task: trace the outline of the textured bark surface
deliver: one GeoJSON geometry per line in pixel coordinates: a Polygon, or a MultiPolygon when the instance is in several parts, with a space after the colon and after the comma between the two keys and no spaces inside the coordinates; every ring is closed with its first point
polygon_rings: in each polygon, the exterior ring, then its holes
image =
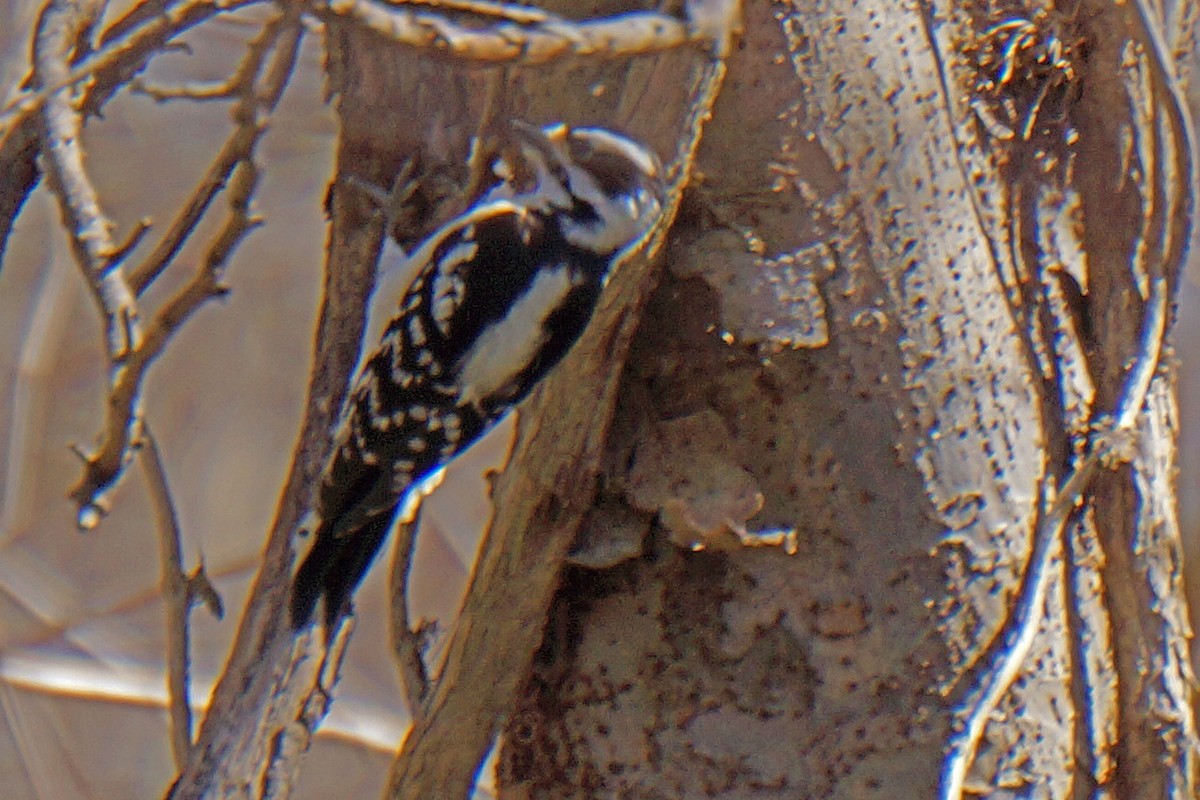
{"type": "MultiPolygon", "coordinates": [[[[560,566],[594,493],[592,489],[619,373],[617,368],[631,338],[636,307],[649,292],[644,262],[638,274],[615,277],[588,333],[556,373],[541,396],[527,404],[510,470],[497,482],[495,517],[442,665],[433,671],[434,682],[392,769],[390,794],[397,797],[466,796],[476,777],[476,769],[492,745],[497,722],[509,709],[540,643],[545,612],[559,580],[560,566]]],[[[336,32],[332,73],[338,90],[342,125],[340,169],[374,185],[388,186],[406,162],[411,165],[417,193],[405,211],[403,238],[411,242],[464,207],[478,189],[465,166],[474,136],[490,146],[509,137],[509,119],[603,125],[634,135],[670,155],[686,114],[686,99],[702,54],[694,49],[634,59],[564,61],[544,68],[474,69],[403,50],[348,27],[336,32]]],[[[616,13],[630,4],[597,3],[565,10],[575,17],[597,18],[616,13]]]]}
{"type": "MultiPolygon", "coordinates": [[[[625,376],[593,526],[599,539],[646,541],[643,556],[605,571],[575,570],[568,575],[524,701],[507,726],[501,765],[502,797],[722,797],[853,798],[934,797],[943,783],[943,758],[994,659],[988,657],[1020,595],[1040,517],[1079,458],[1094,414],[1116,408],[1139,347],[1147,280],[1163,263],[1180,201],[1177,155],[1150,54],[1130,8],[1087,2],[1059,11],[986,3],[818,2],[746,5],[746,29],[701,150],[701,180],[673,233],[666,280],[647,311],[625,376]],[[795,527],[799,550],[731,548],[729,530],[795,527]],[[711,552],[692,553],[675,545],[689,529],[711,552]]],[[[1164,368],[1150,389],[1133,462],[1101,475],[1051,551],[1049,586],[1033,646],[987,721],[965,790],[988,797],[1192,797],[1196,741],[1173,494],[1175,420],[1172,371],[1164,368]]],[[[1164,23],[1171,53],[1187,44],[1174,14],[1164,23]]]]}

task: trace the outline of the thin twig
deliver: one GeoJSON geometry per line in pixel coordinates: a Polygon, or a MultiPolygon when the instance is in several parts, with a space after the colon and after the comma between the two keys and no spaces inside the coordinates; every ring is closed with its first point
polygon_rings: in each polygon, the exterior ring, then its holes
{"type": "Polygon", "coordinates": [[[133,230],[128,234],[124,243],[120,244],[110,257],[109,261],[110,265],[123,264],[130,253],[139,245],[153,224],[149,218],[142,218],[136,224],[133,230]]]}
{"type": "Polygon", "coordinates": [[[493,137],[502,111],[507,110],[507,99],[503,91],[510,71],[503,67],[491,69],[487,81],[483,104],[467,161],[467,182],[461,194],[464,202],[481,194],[487,181],[491,178],[491,165],[488,161],[488,154],[492,151],[487,145],[493,137]]]}
{"type": "Polygon", "coordinates": [[[1063,486],[1036,530],[1026,573],[1012,611],[992,646],[979,663],[984,666],[970,706],[962,715],[961,730],[951,741],[945,761],[942,796],[947,800],[960,800],[963,794],[965,780],[990,716],[1017,677],[1036,638],[1047,592],[1054,573],[1052,567],[1061,550],[1061,534],[1099,467],[1115,445],[1098,441],[1063,486]]]}
{"type": "Polygon", "coordinates": [[[169,86],[159,86],[140,78],[136,78],[128,85],[131,93],[147,96],[157,103],[165,103],[178,100],[186,100],[195,102],[216,101],[225,101],[236,95],[236,89],[232,88],[229,80],[213,82],[198,82],[169,86]]]}
{"type": "Polygon", "coordinates": [[[264,62],[279,38],[282,18],[277,18],[265,26],[260,34],[248,43],[246,54],[232,77],[224,85],[228,91],[242,97],[232,117],[239,122],[188,200],[150,254],[131,272],[130,283],[139,297],[174,259],[192,234],[217,195],[225,186],[235,168],[250,157],[254,148],[265,129],[265,121],[257,118],[256,107],[260,101],[255,95],[254,85],[262,71],[264,62]]]}
{"type": "Polygon", "coordinates": [[[262,28],[259,34],[246,45],[246,54],[231,75],[223,81],[199,84],[191,84],[175,87],[157,87],[140,78],[135,78],[130,85],[131,91],[149,96],[157,102],[176,99],[207,100],[241,98],[244,106],[247,99],[256,100],[253,96],[255,82],[261,72],[262,64],[279,35],[283,18],[277,17],[262,28]]]}
{"type": "Polygon", "coordinates": [[[393,651],[411,718],[414,722],[422,710],[429,691],[429,679],[423,656],[425,637],[423,628],[413,629],[408,613],[407,592],[420,516],[418,511],[412,520],[400,522],[394,534],[396,540],[392,563],[391,580],[391,619],[390,632],[393,651]]]}
{"type": "MultiPolygon", "coordinates": [[[[238,125],[222,156],[236,150],[230,174],[213,187],[212,172],[227,165],[221,158],[192,199],[204,196],[203,206],[194,219],[185,211],[163,238],[177,249],[219,189],[227,188],[230,213],[191,281],[165,303],[145,328],[132,328],[137,334],[136,346],[122,358],[110,388],[101,443],[87,458],[83,476],[70,495],[81,507],[81,522],[97,523],[106,509],[105,497],[120,477],[128,460],[130,443],[137,440],[141,383],[148,369],[183,323],[204,303],[227,292],[220,282],[226,262],[244,235],[260,223],[248,210],[259,174],[252,158],[293,68],[304,28],[295,21],[284,23],[274,20],[254,43],[254,49],[270,53],[269,61],[259,54],[250,59],[265,75],[249,84],[232,114],[238,125]]],[[[143,264],[131,282],[120,281],[131,296],[153,277],[143,264]]],[[[158,266],[159,246],[146,263],[158,266]]]]}
{"type": "Polygon", "coordinates": [[[55,75],[53,80],[42,80],[39,86],[16,97],[0,112],[0,140],[25,116],[36,111],[54,94],[114,67],[131,74],[137,70],[135,64],[143,62],[161,50],[164,43],[174,36],[217,15],[260,3],[266,0],[194,0],[190,2],[172,3],[161,13],[132,28],[119,38],[105,44],[103,48],[55,75]]]}
{"type": "Polygon", "coordinates": [[[190,641],[189,624],[191,603],[188,586],[189,582],[183,568],[181,533],[175,508],[160,452],[147,424],[142,429],[141,459],[158,528],[160,559],[160,576],[164,605],[164,619],[166,630],[166,652],[168,703],[171,747],[176,769],[181,769],[187,761],[191,746],[192,719],[189,698],[190,641]]]}
{"type": "Polygon", "coordinates": [[[202,559],[199,564],[187,577],[187,585],[188,601],[190,606],[203,605],[215,619],[220,620],[224,618],[225,609],[223,599],[208,576],[202,559]]]}
{"type": "MultiPolygon", "coordinates": [[[[1121,391],[1116,410],[1110,415],[1098,415],[1092,425],[1088,452],[1054,498],[1052,505],[1036,529],[1027,571],[1014,607],[1003,628],[979,663],[983,666],[982,678],[961,718],[961,729],[951,742],[944,764],[942,796],[946,800],[959,800],[988,720],[1018,674],[1035,640],[1056,555],[1061,549],[1061,535],[1071,514],[1085,496],[1093,478],[1102,466],[1130,459],[1137,424],[1162,355],[1170,307],[1170,289],[1182,268],[1190,239],[1196,187],[1196,166],[1193,155],[1194,136],[1190,117],[1175,77],[1174,64],[1145,0],[1136,0],[1135,34],[1148,52],[1159,104],[1167,108],[1174,140],[1173,152],[1178,161],[1173,170],[1163,169],[1156,172],[1179,181],[1179,185],[1163,194],[1176,199],[1174,211],[1153,207],[1153,213],[1159,215],[1162,229],[1159,253],[1144,260],[1149,276],[1137,354],[1121,391]]],[[[1148,219],[1144,230],[1152,228],[1148,219]]]]}

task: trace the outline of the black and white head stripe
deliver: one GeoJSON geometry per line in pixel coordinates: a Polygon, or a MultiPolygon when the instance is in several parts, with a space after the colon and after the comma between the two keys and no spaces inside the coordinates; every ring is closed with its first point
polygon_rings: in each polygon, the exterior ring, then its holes
{"type": "Polygon", "coordinates": [[[648,227],[648,222],[657,217],[662,207],[662,167],[652,151],[630,139],[600,128],[570,128],[560,124],[540,129],[518,122],[513,127],[522,143],[522,154],[537,176],[534,188],[516,198],[528,204],[565,213],[563,232],[569,243],[601,253],[610,253],[623,247],[648,227]]]}

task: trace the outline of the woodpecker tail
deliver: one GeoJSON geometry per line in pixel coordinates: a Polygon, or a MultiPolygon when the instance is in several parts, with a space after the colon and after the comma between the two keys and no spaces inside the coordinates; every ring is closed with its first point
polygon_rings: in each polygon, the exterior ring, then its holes
{"type": "Polygon", "coordinates": [[[294,576],[290,606],[292,627],[297,630],[304,628],[311,620],[318,601],[324,597],[324,613],[327,630],[332,631],[337,621],[351,610],[350,598],[370,566],[390,529],[394,512],[390,511],[369,517],[361,527],[355,530],[332,533],[326,523],[318,528],[313,546],[294,576]]]}

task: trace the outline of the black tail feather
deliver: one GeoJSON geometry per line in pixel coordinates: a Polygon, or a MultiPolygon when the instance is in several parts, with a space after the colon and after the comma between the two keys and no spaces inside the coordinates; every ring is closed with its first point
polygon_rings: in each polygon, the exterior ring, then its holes
{"type": "Polygon", "coordinates": [[[373,561],[391,526],[393,513],[389,512],[372,517],[358,530],[332,534],[324,524],[317,530],[315,543],[296,573],[293,583],[290,611],[293,628],[299,631],[309,623],[319,600],[325,598],[324,612],[327,629],[332,631],[337,621],[350,611],[350,598],[373,561]]]}

